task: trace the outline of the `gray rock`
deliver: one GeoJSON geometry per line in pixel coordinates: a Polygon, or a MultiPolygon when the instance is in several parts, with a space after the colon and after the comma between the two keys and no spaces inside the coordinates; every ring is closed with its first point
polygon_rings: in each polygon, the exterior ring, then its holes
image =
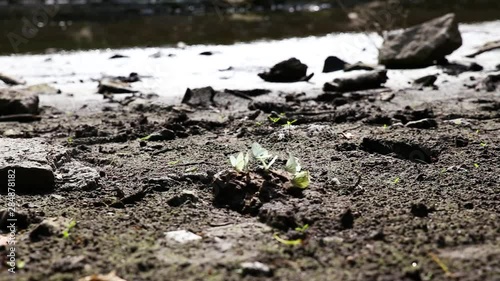
{"type": "Polygon", "coordinates": [[[112,79],[106,78],[99,81],[98,88],[98,93],[102,94],[111,93],[120,94],[120,93],[124,94],[129,93],[137,93],[138,91],[131,88],[129,84],[121,81],[117,79],[112,79]]]}
{"type": "Polygon", "coordinates": [[[168,198],[167,204],[173,207],[178,207],[186,203],[187,202],[191,202],[196,203],[199,199],[195,192],[187,190],[183,190],[180,194],[175,195],[169,199],[168,198]]]}
{"type": "Polygon", "coordinates": [[[201,106],[206,107],[213,106],[215,105],[214,98],[216,94],[215,90],[211,87],[206,87],[202,88],[192,89],[187,89],[181,103],[188,104],[194,106],[201,106]]]}
{"type": "Polygon", "coordinates": [[[423,119],[415,121],[411,121],[406,124],[406,127],[422,129],[428,129],[437,127],[437,123],[436,120],[430,118],[427,118],[423,119]]]}
{"type": "Polygon", "coordinates": [[[308,67],[299,60],[295,58],[291,58],[281,62],[273,66],[269,71],[258,74],[259,77],[268,82],[289,83],[291,82],[308,81],[311,79],[314,74],[307,75],[307,71],[308,67]]]}
{"type": "Polygon", "coordinates": [[[53,87],[48,84],[37,84],[22,89],[25,91],[36,95],[56,95],[61,93],[61,91],[60,90],[53,87]]]}
{"type": "Polygon", "coordinates": [[[334,79],[332,83],[325,83],[323,89],[324,91],[329,92],[345,92],[358,91],[372,89],[380,88],[388,79],[386,70],[379,70],[370,72],[356,76],[347,78],[340,78],[334,79]]]}
{"type": "Polygon", "coordinates": [[[57,235],[62,235],[62,232],[67,228],[71,221],[71,219],[60,217],[54,218],[48,218],[44,220],[39,224],[30,232],[29,236],[31,241],[39,241],[46,237],[57,235]]]}
{"type": "Polygon", "coordinates": [[[68,190],[92,190],[98,188],[100,183],[99,184],[100,177],[99,173],[96,169],[84,165],[80,162],[76,161],[70,161],[72,162],[65,163],[60,168],[57,175],[62,181],[61,189],[68,190]]]}
{"type": "Polygon", "coordinates": [[[437,75],[427,75],[416,79],[413,84],[416,86],[423,87],[432,87],[436,81],[437,79],[437,75]]]}
{"type": "Polygon", "coordinates": [[[0,115],[29,114],[37,114],[39,109],[39,100],[38,95],[26,91],[7,89],[0,89],[0,115]]]}
{"type": "Polygon", "coordinates": [[[5,84],[10,85],[20,85],[25,84],[25,82],[21,80],[7,75],[2,73],[0,73],[0,81],[3,81],[5,84]]]}
{"type": "MultiPolygon", "coordinates": [[[[49,146],[40,139],[14,139],[0,138],[0,178],[5,181],[9,175],[15,174],[15,189],[16,193],[38,193],[47,191],[53,189],[55,184],[55,179],[53,170],[54,160],[50,152],[49,146]]],[[[0,186],[0,192],[7,192],[7,184],[2,183],[0,186]]]]}
{"type": "Polygon", "coordinates": [[[184,244],[200,240],[202,239],[202,237],[193,233],[189,231],[183,230],[179,230],[175,231],[171,231],[167,232],[164,233],[167,240],[170,241],[181,244],[184,244]]]}
{"type": "Polygon", "coordinates": [[[341,59],[335,56],[330,56],[328,57],[327,57],[324,63],[323,69],[322,73],[326,73],[342,70],[349,64],[347,63],[341,59]]]}
{"type": "Polygon", "coordinates": [[[379,54],[379,62],[389,68],[414,68],[423,67],[431,65],[436,61],[442,60],[462,45],[462,39],[454,13],[450,13],[441,17],[407,29],[397,34],[393,33],[388,35],[381,48],[379,54]]]}
{"type": "Polygon", "coordinates": [[[241,273],[243,276],[247,275],[258,276],[268,276],[266,277],[272,276],[272,272],[271,268],[267,265],[260,262],[244,262],[240,264],[241,269],[241,273]]]}

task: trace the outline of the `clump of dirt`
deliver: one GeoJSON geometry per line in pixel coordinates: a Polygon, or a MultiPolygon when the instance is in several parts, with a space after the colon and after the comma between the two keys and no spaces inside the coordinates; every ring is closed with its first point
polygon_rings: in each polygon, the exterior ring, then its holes
{"type": "Polygon", "coordinates": [[[214,206],[225,207],[234,210],[243,214],[257,215],[259,210],[264,203],[291,195],[297,196],[301,191],[293,187],[288,176],[284,174],[274,171],[259,170],[246,173],[239,173],[235,171],[231,171],[225,170],[215,175],[213,183],[214,206]]]}

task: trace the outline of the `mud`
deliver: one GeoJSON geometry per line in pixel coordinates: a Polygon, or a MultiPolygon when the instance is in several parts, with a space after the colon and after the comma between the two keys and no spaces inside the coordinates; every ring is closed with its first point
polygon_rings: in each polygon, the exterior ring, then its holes
{"type": "MultiPolygon", "coordinates": [[[[54,171],[67,176],[58,180],[53,191],[40,194],[17,195],[18,210],[24,226],[19,229],[17,259],[25,264],[17,273],[16,280],[71,280],[92,274],[114,272],[126,280],[315,280],[443,280],[451,276],[459,280],[496,280],[500,274],[500,206],[500,152],[499,92],[478,91],[464,87],[454,93],[444,93],[449,85],[436,81],[440,90],[409,88],[403,91],[371,90],[320,98],[308,95],[295,97],[257,90],[242,92],[253,101],[216,89],[215,106],[161,105],[139,96],[129,103],[112,103],[102,111],[69,115],[50,107],[44,107],[41,121],[22,123],[0,122],[0,132],[15,128],[21,138],[44,138],[52,147],[64,147],[71,160],[89,168],[81,182],[67,183],[72,171],[81,169],[70,166],[54,171]],[[254,141],[278,155],[275,172],[256,171],[246,175],[231,172],[228,157],[249,148],[254,141]],[[299,192],[290,192],[287,179],[278,173],[291,152],[311,174],[312,184],[299,192]],[[201,240],[183,244],[168,240],[164,232],[186,229],[201,236],[201,240]],[[66,238],[60,231],[42,231],[44,221],[77,221],[66,238]],[[431,118],[436,126],[412,129],[407,123],[431,118]],[[273,234],[289,241],[301,241],[295,246],[281,244],[273,234]],[[380,97],[388,92],[394,95],[390,102],[380,97]],[[282,126],[293,120],[292,126],[282,126]]],[[[9,278],[2,263],[1,281],[9,278]]],[[[1,205],[5,207],[6,197],[0,196],[1,205]]],[[[2,260],[7,250],[1,246],[2,260]]]]}

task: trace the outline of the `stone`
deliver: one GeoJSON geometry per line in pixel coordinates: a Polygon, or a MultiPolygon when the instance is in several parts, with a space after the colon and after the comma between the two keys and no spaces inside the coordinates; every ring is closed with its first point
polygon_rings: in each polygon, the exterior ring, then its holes
{"type": "Polygon", "coordinates": [[[119,54],[116,54],[112,56],[108,59],[115,59],[124,58],[128,58],[128,56],[119,54]]]}
{"type": "MultiPolygon", "coordinates": [[[[15,220],[16,231],[20,230],[25,229],[28,227],[31,222],[31,218],[29,217],[27,213],[16,211],[13,212],[11,209],[2,209],[4,210],[0,210],[0,231],[8,233],[11,233],[12,228],[11,230],[9,227],[13,221],[10,220],[15,218],[16,222],[15,220]]],[[[7,205],[7,203],[4,204],[7,205]]]]}
{"type": "Polygon", "coordinates": [[[202,88],[192,89],[187,89],[181,102],[181,103],[186,104],[188,104],[194,106],[199,106],[206,107],[213,106],[215,105],[214,98],[216,94],[215,90],[211,87],[206,87],[202,88]]]}
{"type": "Polygon", "coordinates": [[[248,275],[255,276],[263,276],[268,277],[272,276],[272,272],[271,268],[267,265],[260,262],[244,262],[240,264],[241,270],[241,274],[244,276],[248,275]]]}
{"type": "Polygon", "coordinates": [[[155,132],[148,136],[146,140],[149,141],[159,141],[172,140],[176,138],[176,135],[174,131],[169,129],[163,129],[163,130],[155,132]]]}
{"type": "Polygon", "coordinates": [[[13,86],[16,85],[20,85],[25,84],[25,82],[21,80],[5,74],[1,73],[0,74],[0,81],[3,81],[5,84],[13,86]]]}
{"type": "Polygon", "coordinates": [[[121,81],[117,79],[112,79],[106,78],[101,80],[100,79],[98,86],[98,93],[102,94],[113,93],[117,94],[122,93],[137,93],[138,91],[131,88],[129,84],[121,81]]]}
{"type": "Polygon", "coordinates": [[[348,64],[344,67],[344,71],[346,72],[358,70],[363,70],[372,71],[376,69],[374,66],[366,64],[362,62],[358,62],[353,64],[348,64]]]}
{"type": "MultiPolygon", "coordinates": [[[[14,139],[0,138],[0,179],[6,181],[10,175],[14,180],[16,193],[39,193],[54,189],[55,183],[55,178],[53,170],[54,161],[47,144],[41,139],[36,138],[30,139],[14,139]]],[[[0,193],[7,193],[7,184],[0,184],[0,193]]]]}
{"type": "Polygon", "coordinates": [[[380,70],[378,71],[374,71],[352,77],[346,78],[340,78],[334,79],[332,83],[325,83],[323,89],[326,92],[346,92],[366,90],[380,88],[387,80],[387,70],[380,70]]]}
{"type": "Polygon", "coordinates": [[[62,232],[67,228],[71,221],[71,219],[60,217],[50,218],[45,219],[32,230],[29,235],[30,240],[34,242],[39,241],[47,237],[54,236],[62,235],[62,232]]]}
{"type": "Polygon", "coordinates": [[[167,202],[168,205],[174,207],[178,207],[188,202],[196,203],[199,199],[195,192],[187,190],[183,190],[180,194],[177,194],[170,198],[167,202]]]}
{"type": "Polygon", "coordinates": [[[416,68],[425,67],[431,65],[436,61],[440,61],[457,49],[462,45],[462,40],[455,14],[451,13],[443,16],[410,28],[406,29],[399,33],[390,33],[385,40],[379,52],[379,63],[389,68],[416,68]]]}
{"type": "Polygon", "coordinates": [[[65,190],[69,190],[73,191],[76,190],[83,191],[94,190],[100,186],[100,177],[99,172],[95,169],[91,167],[86,166],[78,161],[69,161],[71,162],[64,163],[59,169],[57,173],[58,178],[62,179],[62,183],[60,189],[65,190]]]}
{"type": "Polygon", "coordinates": [[[323,69],[322,73],[327,73],[336,71],[343,70],[347,64],[346,62],[339,58],[335,56],[331,56],[327,57],[324,63],[323,69]]]}
{"type": "Polygon", "coordinates": [[[415,86],[424,87],[433,87],[437,79],[437,75],[427,75],[416,79],[413,83],[415,86]]]}
{"type": "Polygon", "coordinates": [[[27,87],[22,89],[23,90],[31,93],[37,95],[56,95],[61,93],[61,91],[60,90],[53,87],[48,84],[44,83],[45,84],[38,84],[27,87]]]}
{"type": "Polygon", "coordinates": [[[4,115],[25,114],[37,114],[39,110],[39,99],[38,95],[28,92],[20,90],[2,89],[0,91],[0,116],[4,115]]]}
{"type": "Polygon", "coordinates": [[[179,231],[174,231],[164,232],[165,236],[168,240],[173,241],[180,244],[184,244],[196,241],[202,239],[202,237],[191,232],[184,230],[177,230],[179,231]]]}
{"type": "Polygon", "coordinates": [[[425,118],[416,121],[412,121],[408,122],[405,126],[410,128],[427,129],[433,128],[437,127],[437,123],[435,119],[429,118],[425,118]]]}
{"type": "Polygon", "coordinates": [[[469,64],[464,64],[455,62],[449,63],[451,62],[447,62],[442,64],[441,65],[440,63],[439,68],[443,70],[443,72],[449,75],[456,76],[465,72],[477,72],[481,71],[485,68],[484,67],[474,62],[469,64]]]}
{"type": "Polygon", "coordinates": [[[491,92],[495,91],[497,88],[498,84],[500,84],[500,74],[490,74],[492,75],[488,75],[482,82],[482,85],[486,91],[491,92]]]}
{"type": "Polygon", "coordinates": [[[260,73],[257,75],[267,82],[287,83],[303,81],[309,81],[315,73],[307,75],[307,71],[308,67],[299,60],[295,58],[291,58],[275,65],[267,72],[260,73]]]}

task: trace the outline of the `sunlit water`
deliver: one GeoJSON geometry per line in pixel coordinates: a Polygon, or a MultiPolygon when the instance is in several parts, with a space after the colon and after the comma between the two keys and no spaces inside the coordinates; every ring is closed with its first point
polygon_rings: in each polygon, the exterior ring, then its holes
{"type": "MultiPolygon", "coordinates": [[[[183,48],[138,48],[115,50],[98,50],[46,55],[20,55],[0,57],[1,71],[24,79],[29,85],[47,83],[61,90],[62,95],[40,97],[42,104],[50,104],[74,110],[84,104],[102,104],[102,96],[96,93],[97,83],[91,79],[97,79],[104,75],[127,75],[131,72],[136,72],[145,77],[142,81],[133,84],[133,88],[144,93],[156,93],[164,103],[179,103],[187,87],[192,88],[211,86],[216,89],[248,89],[263,88],[275,91],[316,93],[321,91],[323,84],[336,78],[356,74],[356,72],[346,73],[341,72],[321,73],[325,58],[334,55],[353,63],[359,61],[371,64],[377,64],[377,46],[382,45],[382,40],[377,34],[345,33],[336,33],[318,37],[296,38],[274,41],[260,41],[230,45],[196,45],[183,48]],[[296,57],[309,66],[309,72],[316,73],[310,82],[288,83],[268,83],[260,79],[257,74],[267,69],[276,63],[291,57],[296,57]],[[111,59],[108,58],[118,53],[130,58],[111,59]],[[158,58],[149,57],[156,52],[162,52],[165,56],[158,58]],[[213,56],[199,56],[204,51],[214,52],[213,56]],[[219,71],[231,67],[231,71],[219,71]],[[168,53],[176,56],[167,57],[168,53]],[[72,98],[66,94],[73,94],[72,98]]],[[[483,23],[460,25],[464,43],[462,47],[449,56],[450,60],[475,61],[484,66],[486,70],[493,70],[500,61],[500,51],[494,51],[483,54],[474,59],[465,59],[466,55],[485,42],[500,39],[500,21],[483,23]]],[[[412,70],[390,70],[387,86],[395,89],[407,87],[407,82],[417,77],[437,72],[435,66],[424,69],[412,70]]]]}

